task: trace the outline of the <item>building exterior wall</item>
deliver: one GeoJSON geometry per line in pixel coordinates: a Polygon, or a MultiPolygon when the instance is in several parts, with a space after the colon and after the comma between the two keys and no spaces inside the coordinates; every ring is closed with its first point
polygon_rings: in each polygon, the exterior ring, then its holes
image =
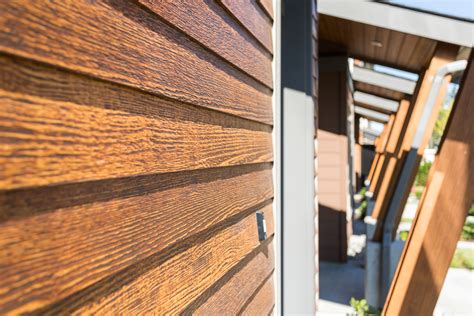
{"type": "Polygon", "coordinates": [[[138,1],[20,1],[1,1],[0,47],[0,189],[0,313],[47,313],[176,314],[185,312],[199,314],[245,313],[259,315],[271,313],[274,304],[273,281],[272,152],[272,1],[189,1],[183,6],[171,1],[142,0],[138,1]],[[266,238],[259,238],[256,211],[263,212],[266,222],[266,238]]]}
{"type": "Polygon", "coordinates": [[[320,81],[319,104],[318,148],[319,212],[319,249],[320,260],[337,261],[342,262],[347,260],[347,245],[350,232],[350,216],[352,212],[351,202],[352,180],[352,169],[349,162],[350,154],[350,146],[349,141],[350,131],[348,127],[349,106],[351,105],[351,93],[349,85],[347,59],[346,55],[338,57],[320,57],[320,81]]]}

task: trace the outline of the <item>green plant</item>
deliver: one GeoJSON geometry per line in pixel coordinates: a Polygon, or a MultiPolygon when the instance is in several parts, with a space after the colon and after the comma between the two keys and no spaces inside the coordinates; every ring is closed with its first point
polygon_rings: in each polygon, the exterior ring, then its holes
{"type": "Polygon", "coordinates": [[[431,141],[432,145],[437,147],[438,146],[440,142],[446,126],[451,110],[451,108],[444,108],[439,111],[439,114],[433,130],[431,141]]]}
{"type": "Polygon", "coordinates": [[[463,240],[474,240],[474,222],[470,222],[466,221],[463,227],[461,238],[463,240]]]}
{"type": "Polygon", "coordinates": [[[369,305],[367,301],[368,300],[362,299],[358,300],[353,297],[352,297],[350,301],[350,305],[354,308],[358,316],[379,315],[381,314],[379,310],[370,306],[369,305]]]}
{"type": "Polygon", "coordinates": [[[400,231],[399,235],[400,239],[400,240],[405,241],[406,241],[408,237],[409,231],[400,231]]]}
{"type": "Polygon", "coordinates": [[[415,182],[415,186],[418,187],[425,187],[426,185],[427,180],[430,168],[431,168],[432,164],[431,162],[427,162],[427,161],[421,163],[418,171],[416,177],[415,182]]]}
{"type": "Polygon", "coordinates": [[[454,255],[450,265],[451,268],[461,268],[473,270],[474,268],[474,251],[471,249],[457,249],[454,255]]]}
{"type": "Polygon", "coordinates": [[[418,200],[420,200],[424,190],[424,187],[420,186],[416,186],[415,189],[415,195],[418,200]]]}
{"type": "Polygon", "coordinates": [[[355,211],[355,218],[357,219],[361,219],[365,217],[368,204],[367,200],[364,199],[359,206],[355,211]]]}

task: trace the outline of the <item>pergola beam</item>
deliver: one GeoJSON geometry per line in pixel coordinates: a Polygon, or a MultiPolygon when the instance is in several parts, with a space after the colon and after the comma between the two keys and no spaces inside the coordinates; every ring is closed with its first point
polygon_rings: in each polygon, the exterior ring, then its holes
{"type": "Polygon", "coordinates": [[[376,183],[371,183],[373,197],[378,203],[382,203],[385,199],[390,181],[396,171],[395,168],[397,158],[396,154],[403,138],[404,133],[412,107],[407,99],[401,101],[399,109],[395,116],[391,134],[390,134],[385,150],[382,154],[384,158],[382,162],[381,173],[383,176],[378,178],[376,183]]]}
{"type": "Polygon", "coordinates": [[[352,73],[352,77],[354,81],[362,82],[368,84],[372,85],[377,86],[391,90],[400,92],[411,95],[415,91],[416,82],[406,79],[386,74],[373,70],[355,66],[352,73]]]}
{"type": "Polygon", "coordinates": [[[360,106],[355,106],[354,109],[355,114],[365,117],[371,120],[374,120],[380,122],[388,122],[390,116],[387,114],[368,109],[360,106]]]}
{"type": "Polygon", "coordinates": [[[366,104],[373,108],[378,109],[389,112],[395,112],[398,110],[399,102],[381,97],[377,96],[367,93],[359,91],[354,92],[354,102],[362,104],[366,104]]]}
{"type": "Polygon", "coordinates": [[[374,192],[378,182],[383,173],[383,168],[386,156],[385,154],[386,148],[388,141],[393,133],[393,128],[396,116],[392,114],[389,119],[386,132],[381,140],[381,145],[379,149],[379,156],[373,177],[372,177],[369,189],[369,193],[370,191],[373,198],[374,196],[374,192]]]}
{"type": "Polygon", "coordinates": [[[417,149],[412,149],[413,141],[422,117],[425,104],[432,84],[432,80],[439,68],[454,60],[457,54],[457,47],[446,44],[439,44],[427,70],[421,78],[421,83],[419,91],[414,102],[414,107],[406,130],[404,134],[401,147],[397,155],[398,161],[395,170],[401,170],[407,167],[406,158],[409,152],[414,150],[417,154],[415,161],[411,165],[406,177],[402,177],[402,173],[397,177],[391,177],[390,181],[394,183],[388,184],[394,189],[383,198],[387,201],[378,201],[376,200],[372,216],[377,222],[373,239],[380,242],[382,238],[382,231],[388,209],[393,207],[396,214],[397,221],[401,216],[416,175],[417,168],[420,164],[422,155],[426,147],[432,132],[443,98],[443,93],[440,94],[435,105],[430,113],[428,123],[423,132],[422,142],[417,149]]]}
{"type": "Polygon", "coordinates": [[[469,68],[466,72],[447,127],[445,133],[444,140],[430,172],[428,184],[419,205],[406,246],[401,258],[383,311],[383,315],[431,315],[434,309],[456,247],[469,208],[474,201],[474,127],[472,123],[474,119],[474,113],[470,107],[474,104],[474,71],[473,58],[471,53],[469,68]]]}

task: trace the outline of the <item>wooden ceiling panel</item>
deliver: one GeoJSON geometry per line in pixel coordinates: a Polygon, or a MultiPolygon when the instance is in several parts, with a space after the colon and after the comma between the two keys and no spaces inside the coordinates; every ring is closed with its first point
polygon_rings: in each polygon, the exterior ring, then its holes
{"type": "Polygon", "coordinates": [[[402,99],[405,95],[404,93],[377,86],[365,83],[364,82],[354,81],[354,87],[356,91],[359,91],[367,93],[386,98],[396,100],[398,101],[402,99]]]}
{"type": "Polygon", "coordinates": [[[377,63],[419,73],[427,66],[434,52],[437,41],[391,30],[320,14],[319,33],[321,40],[326,41],[347,47],[349,55],[370,62],[377,63]],[[374,45],[374,42],[379,42],[381,46],[374,45]]]}

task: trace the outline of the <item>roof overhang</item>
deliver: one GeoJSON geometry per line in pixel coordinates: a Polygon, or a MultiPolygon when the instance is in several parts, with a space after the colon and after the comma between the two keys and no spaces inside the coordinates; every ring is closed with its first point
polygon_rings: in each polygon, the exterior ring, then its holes
{"type": "Polygon", "coordinates": [[[354,102],[361,104],[365,104],[373,108],[388,112],[396,112],[399,106],[399,102],[392,100],[380,97],[366,93],[358,91],[354,92],[354,102]]]}
{"type": "Polygon", "coordinates": [[[474,47],[474,28],[473,23],[416,11],[380,3],[363,0],[318,0],[318,11],[319,13],[344,19],[402,32],[435,40],[458,45],[470,47],[474,47]]]}
{"type": "Polygon", "coordinates": [[[354,112],[359,115],[367,118],[371,120],[374,120],[380,122],[388,122],[389,118],[389,115],[362,107],[358,106],[354,106],[354,112]]]}
{"type": "Polygon", "coordinates": [[[408,94],[413,94],[416,86],[416,82],[386,74],[378,72],[373,70],[355,66],[353,69],[352,76],[353,80],[381,87],[392,90],[397,91],[408,94]]]}

